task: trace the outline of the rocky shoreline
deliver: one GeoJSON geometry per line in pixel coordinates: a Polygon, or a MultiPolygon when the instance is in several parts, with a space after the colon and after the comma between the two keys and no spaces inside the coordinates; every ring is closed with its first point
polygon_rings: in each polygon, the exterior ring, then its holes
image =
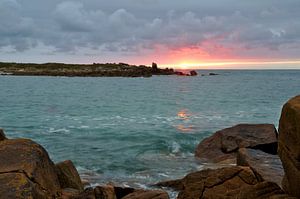
{"type": "Polygon", "coordinates": [[[221,163],[224,167],[216,169],[207,169],[187,174],[184,178],[162,182],[152,185],[153,189],[149,190],[136,189],[128,187],[119,187],[109,184],[102,186],[90,187],[87,182],[82,182],[76,169],[70,160],[54,164],[43,147],[29,139],[8,139],[0,129],[0,199],[20,198],[31,199],[46,199],[50,198],[65,199],[163,199],[170,198],[164,188],[171,188],[179,192],[177,199],[213,199],[217,198],[254,199],[285,199],[300,198],[299,186],[300,182],[300,96],[296,96],[288,101],[283,107],[278,132],[273,124],[241,124],[221,130],[200,142],[195,151],[195,156],[198,161],[205,162],[221,163]]]}
{"type": "Polygon", "coordinates": [[[166,68],[162,69],[158,68],[156,63],[152,63],[152,67],[143,65],[135,66],[137,65],[131,65],[124,63],[108,63],[104,64],[100,63],[86,64],[75,64],[53,63],[38,64],[32,63],[10,63],[0,62],[0,75],[30,76],[52,76],[83,77],[150,77],[153,75],[174,75],[175,73],[173,69],[166,68]]]}

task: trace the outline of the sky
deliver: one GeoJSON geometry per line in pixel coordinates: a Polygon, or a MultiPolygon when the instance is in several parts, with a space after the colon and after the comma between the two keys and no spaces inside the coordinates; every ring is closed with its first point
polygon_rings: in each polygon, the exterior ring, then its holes
{"type": "Polygon", "coordinates": [[[154,61],[160,66],[167,66],[181,68],[237,68],[300,68],[300,0],[294,0],[189,0],[59,0],[0,0],[0,61],[45,63],[47,62],[82,63],[113,63],[124,62],[137,65],[142,64],[149,65],[154,61]]]}

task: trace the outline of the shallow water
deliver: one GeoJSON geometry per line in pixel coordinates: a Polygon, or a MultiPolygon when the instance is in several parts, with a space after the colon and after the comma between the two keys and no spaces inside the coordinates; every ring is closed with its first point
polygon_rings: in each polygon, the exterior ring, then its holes
{"type": "MultiPolygon", "coordinates": [[[[24,137],[33,139],[43,145],[48,151],[52,159],[56,162],[71,158],[79,170],[83,178],[90,180],[93,184],[112,182],[119,184],[141,187],[163,180],[176,178],[184,176],[188,172],[200,169],[206,166],[196,162],[193,156],[194,147],[204,138],[210,135],[217,130],[240,123],[274,123],[277,127],[282,104],[291,97],[300,93],[300,71],[288,71],[213,71],[219,76],[189,77],[167,76],[157,76],[150,78],[133,78],[37,77],[0,76],[0,126],[5,130],[8,137],[24,137]]],[[[211,71],[198,71],[206,74],[211,71]]]]}

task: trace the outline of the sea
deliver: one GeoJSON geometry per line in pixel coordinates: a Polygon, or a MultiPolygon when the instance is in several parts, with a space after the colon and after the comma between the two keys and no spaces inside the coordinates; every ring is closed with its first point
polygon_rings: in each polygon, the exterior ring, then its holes
{"type": "Polygon", "coordinates": [[[110,183],[118,185],[145,188],[160,181],[181,178],[190,172],[200,170],[207,167],[208,163],[200,162],[194,158],[194,150],[198,143],[218,130],[241,123],[271,123],[278,126],[282,105],[290,98],[300,93],[300,70],[198,70],[199,75],[194,77],[172,76],[154,76],[150,78],[92,77],[50,77],[28,76],[0,76],[0,126],[9,138],[29,138],[44,146],[55,163],[69,159],[73,161],[82,178],[89,181],[93,186],[110,183]],[[213,76],[208,76],[210,72],[220,74],[213,76]]]}

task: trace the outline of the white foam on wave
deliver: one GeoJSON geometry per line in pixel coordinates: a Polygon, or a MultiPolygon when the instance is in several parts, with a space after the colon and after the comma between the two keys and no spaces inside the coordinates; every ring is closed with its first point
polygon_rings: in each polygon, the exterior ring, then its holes
{"type": "Polygon", "coordinates": [[[71,131],[65,128],[56,129],[52,127],[50,128],[49,128],[48,132],[51,133],[68,133],[71,131]]]}
{"type": "Polygon", "coordinates": [[[164,177],[171,177],[165,173],[158,173],[159,176],[164,177]]]}
{"type": "Polygon", "coordinates": [[[145,190],[149,189],[147,185],[140,183],[136,183],[138,182],[134,183],[136,186],[142,189],[147,189],[145,190]]]}
{"type": "Polygon", "coordinates": [[[180,144],[176,143],[178,142],[173,141],[171,147],[171,152],[175,154],[178,154],[180,152],[181,148],[180,144]]]}

